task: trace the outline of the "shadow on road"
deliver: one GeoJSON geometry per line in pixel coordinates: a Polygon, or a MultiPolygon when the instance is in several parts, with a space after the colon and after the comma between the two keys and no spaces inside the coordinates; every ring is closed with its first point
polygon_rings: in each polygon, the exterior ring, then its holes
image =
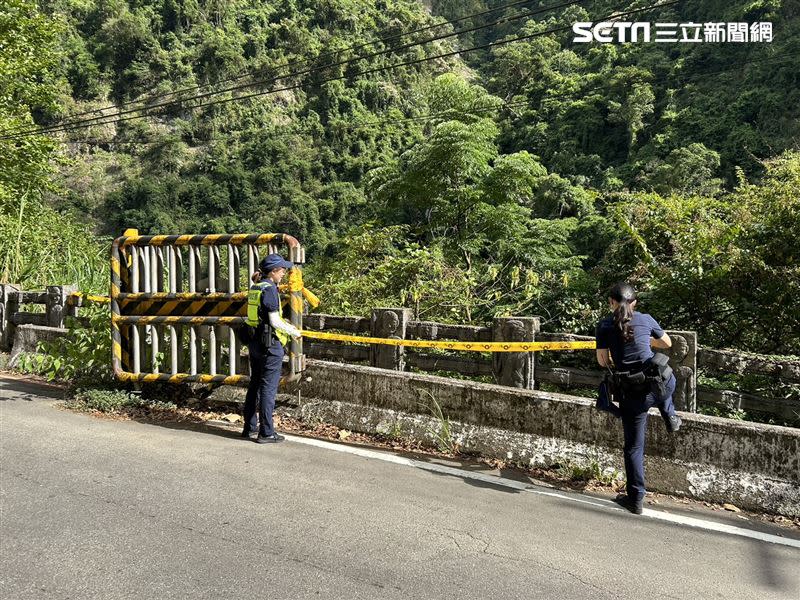
{"type": "Polygon", "coordinates": [[[0,376],[0,401],[15,401],[19,400],[31,402],[43,397],[57,399],[62,399],[64,395],[64,391],[61,387],[33,382],[7,378],[0,376]]]}
{"type": "Polygon", "coordinates": [[[240,432],[237,430],[211,426],[205,423],[177,421],[156,420],[149,418],[141,418],[135,417],[130,419],[138,423],[176,430],[192,431],[234,440],[241,440],[240,432]]]}
{"type": "Polygon", "coordinates": [[[511,494],[518,494],[524,490],[511,488],[500,484],[495,484],[491,482],[474,479],[467,477],[459,477],[450,473],[435,471],[425,471],[432,475],[449,478],[456,478],[460,479],[465,483],[473,487],[483,489],[489,489],[503,492],[511,494]]]}
{"type": "MultiPolygon", "coordinates": [[[[749,568],[753,569],[755,577],[763,587],[779,592],[790,592],[794,587],[787,574],[796,570],[795,562],[786,556],[781,556],[779,550],[786,549],[768,542],[755,539],[735,536],[728,534],[709,530],[703,533],[709,536],[718,536],[727,540],[736,539],[753,550],[737,564],[732,556],[729,560],[731,569],[743,570],[749,568]]],[[[606,518],[614,521],[621,531],[631,531],[636,525],[645,524],[652,526],[655,521],[628,513],[625,509],[613,510],[603,509],[606,518]]],[[[678,526],[670,523],[662,522],[663,527],[673,529],[677,532],[695,535],[696,530],[678,526]]],[[[573,504],[570,509],[596,515],[598,509],[583,504],[573,504]]],[[[781,535],[786,534],[761,526],[741,528],[781,535]]],[[[694,514],[694,518],[705,516],[694,514]]]]}
{"type": "Polygon", "coordinates": [[[467,471],[491,474],[515,481],[545,487],[550,487],[573,492],[584,492],[589,485],[590,481],[577,479],[569,480],[552,476],[546,469],[537,470],[533,474],[521,468],[517,467],[504,465],[493,467],[484,462],[469,457],[443,458],[427,455],[407,453],[402,453],[403,456],[422,462],[441,464],[467,471]]]}
{"type": "MultiPolygon", "coordinates": [[[[790,591],[792,589],[792,584],[785,575],[785,571],[790,565],[783,565],[786,561],[777,555],[773,546],[765,543],[761,543],[756,540],[750,540],[758,560],[756,570],[759,579],[764,586],[772,590],[781,591],[790,591]]],[[[795,563],[793,568],[797,569],[797,564],[795,563]]]]}

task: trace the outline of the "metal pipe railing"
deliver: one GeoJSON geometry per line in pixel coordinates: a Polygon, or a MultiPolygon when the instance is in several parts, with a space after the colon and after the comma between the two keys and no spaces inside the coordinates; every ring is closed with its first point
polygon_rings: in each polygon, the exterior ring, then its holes
{"type": "MultiPolygon", "coordinates": [[[[249,287],[249,276],[257,268],[261,247],[269,253],[277,253],[280,246],[288,247],[290,260],[298,264],[289,281],[300,281],[299,287],[289,284],[289,320],[301,329],[303,307],[301,266],[305,253],[296,238],[283,234],[229,234],[142,236],[130,230],[113,242],[111,255],[112,271],[111,299],[112,317],[112,365],[116,378],[132,381],[194,381],[243,385],[250,377],[240,373],[241,346],[233,329],[245,322],[247,292],[242,290],[242,246],[247,248],[247,272],[243,283],[249,287]],[[161,353],[168,345],[168,357],[162,364],[161,353]],[[188,327],[188,344],[184,346],[184,332],[188,327]],[[123,362],[122,357],[130,352],[130,361],[123,362]],[[148,365],[149,372],[142,371],[148,365]]],[[[301,341],[293,341],[289,348],[289,374],[283,381],[296,380],[304,367],[301,341]]]]}

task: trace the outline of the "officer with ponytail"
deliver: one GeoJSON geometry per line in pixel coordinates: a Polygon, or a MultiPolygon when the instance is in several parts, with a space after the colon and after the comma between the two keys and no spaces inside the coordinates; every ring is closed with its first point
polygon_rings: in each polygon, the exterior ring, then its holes
{"type": "Polygon", "coordinates": [[[273,413],[277,391],[280,380],[285,345],[291,337],[300,338],[301,332],[282,318],[278,286],[288,270],[294,265],[277,254],[270,254],[261,261],[258,269],[252,276],[253,283],[248,293],[248,307],[247,324],[250,328],[248,347],[251,374],[244,409],[244,426],[242,437],[254,439],[259,443],[274,443],[283,441],[284,437],[275,432],[273,424],[273,413]]]}
{"type": "Polygon", "coordinates": [[[599,322],[596,339],[597,363],[613,372],[613,381],[617,396],[620,400],[620,410],[624,433],[624,458],[626,474],[626,494],[618,496],[617,502],[635,514],[641,514],[645,494],[644,457],[645,435],[649,408],[657,406],[669,432],[676,432],[681,424],[681,419],[675,413],[672,397],[676,382],[666,356],[652,350],[671,348],[671,339],[651,315],[635,311],[636,295],[634,288],[629,283],[618,283],[610,291],[608,300],[612,314],[599,322]]]}

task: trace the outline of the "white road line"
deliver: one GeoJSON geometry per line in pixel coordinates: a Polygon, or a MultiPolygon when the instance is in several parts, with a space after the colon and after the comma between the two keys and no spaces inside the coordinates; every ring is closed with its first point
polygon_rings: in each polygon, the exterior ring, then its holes
{"type": "MultiPolygon", "coordinates": [[[[587,504],[600,509],[627,512],[611,500],[580,497],[541,489],[531,484],[488,474],[469,471],[435,463],[426,462],[377,451],[335,443],[317,439],[285,434],[289,441],[396,464],[454,476],[544,496],[556,498],[574,503],[587,504]]],[[[644,509],[642,517],[700,529],[744,537],[800,549],[800,540],[793,539],[698,518],[680,515],[649,509],[644,509]]]]}

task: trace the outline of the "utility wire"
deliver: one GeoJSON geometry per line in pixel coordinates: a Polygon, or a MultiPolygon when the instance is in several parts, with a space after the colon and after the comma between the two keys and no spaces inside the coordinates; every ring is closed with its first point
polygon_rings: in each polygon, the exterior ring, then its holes
{"type": "MultiPolygon", "coordinates": [[[[386,71],[400,67],[413,65],[474,51],[561,32],[571,29],[571,25],[566,25],[545,30],[531,34],[519,36],[419,59],[402,62],[357,72],[350,75],[341,76],[320,80],[318,84],[386,71]]],[[[189,107],[190,111],[235,101],[239,101],[301,88],[302,84],[295,85],[212,101],[189,107]]],[[[87,124],[83,122],[79,122],[74,125],[48,129],[41,129],[30,132],[26,135],[67,131],[89,127],[95,125],[113,124],[150,116],[149,112],[144,114],[134,115],[102,122],[87,124]]],[[[627,16],[658,9],[677,4],[682,0],[672,0],[651,6],[609,15],[600,20],[606,20],[614,18],[618,19],[627,16]]],[[[200,95],[196,97],[154,106],[143,110],[150,110],[179,104],[187,100],[201,98],[231,90],[222,90],[216,93],[200,95]]],[[[21,137],[21,133],[16,135],[0,137],[0,139],[13,139],[21,137]]],[[[346,63],[364,58],[360,57],[346,63]]]]}
{"type": "Polygon", "coordinates": [[[113,114],[103,115],[76,121],[67,121],[57,125],[35,128],[19,131],[13,131],[0,137],[0,139],[7,139],[11,137],[33,133],[39,133],[63,131],[69,126],[99,121],[109,118],[114,118],[133,113],[167,107],[187,101],[196,100],[266,84],[274,83],[287,78],[311,74],[322,70],[351,64],[360,60],[365,60],[395,53],[399,51],[449,38],[525,18],[538,14],[578,4],[587,0],[570,0],[559,4],[532,10],[499,19],[493,22],[436,36],[416,42],[411,42],[379,51],[341,61],[318,66],[294,73],[289,73],[268,79],[256,80],[245,83],[174,100],[121,111],[113,114]]]}
{"type": "MultiPolygon", "coordinates": [[[[730,67],[707,71],[699,71],[676,76],[668,75],[647,80],[642,80],[642,84],[658,85],[667,83],[682,84],[701,77],[711,76],[734,71],[739,71],[743,65],[762,63],[777,63],[789,59],[794,60],[793,54],[789,51],[772,56],[738,62],[730,67]]],[[[518,100],[495,105],[472,108],[468,110],[469,115],[502,110],[511,108],[542,105],[547,102],[587,95],[607,88],[607,82],[578,90],[554,94],[549,94],[537,99],[518,100]]],[[[444,110],[411,117],[392,119],[384,119],[359,123],[337,123],[336,128],[355,129],[394,124],[429,121],[452,115],[453,110],[444,110]]],[[[65,142],[70,145],[98,145],[141,146],[163,144],[166,140],[137,141],[89,140],[77,140],[65,142]]],[[[239,128],[222,131],[226,137],[217,136],[203,140],[204,143],[227,139],[229,134],[244,133],[252,129],[239,128]]],[[[281,137],[290,137],[310,133],[309,131],[300,131],[270,132],[270,138],[281,137]]],[[[199,144],[191,147],[197,148],[207,144],[199,144]]]]}
{"type": "MultiPolygon", "coordinates": [[[[324,56],[331,56],[345,52],[349,52],[399,39],[405,36],[411,35],[457,23],[521,5],[530,3],[537,0],[518,0],[483,11],[448,21],[441,22],[367,42],[339,49],[327,51],[314,57],[294,60],[274,68],[283,69],[299,66],[319,59],[324,56]]],[[[92,109],[69,115],[68,119],[113,109],[119,109],[130,105],[148,103],[160,98],[213,87],[221,84],[240,80],[254,75],[249,68],[246,72],[232,77],[220,79],[212,83],[199,84],[165,92],[143,99],[132,100],[99,108],[92,109]]],[[[0,134],[12,133],[13,129],[0,132],[0,134]]]]}

